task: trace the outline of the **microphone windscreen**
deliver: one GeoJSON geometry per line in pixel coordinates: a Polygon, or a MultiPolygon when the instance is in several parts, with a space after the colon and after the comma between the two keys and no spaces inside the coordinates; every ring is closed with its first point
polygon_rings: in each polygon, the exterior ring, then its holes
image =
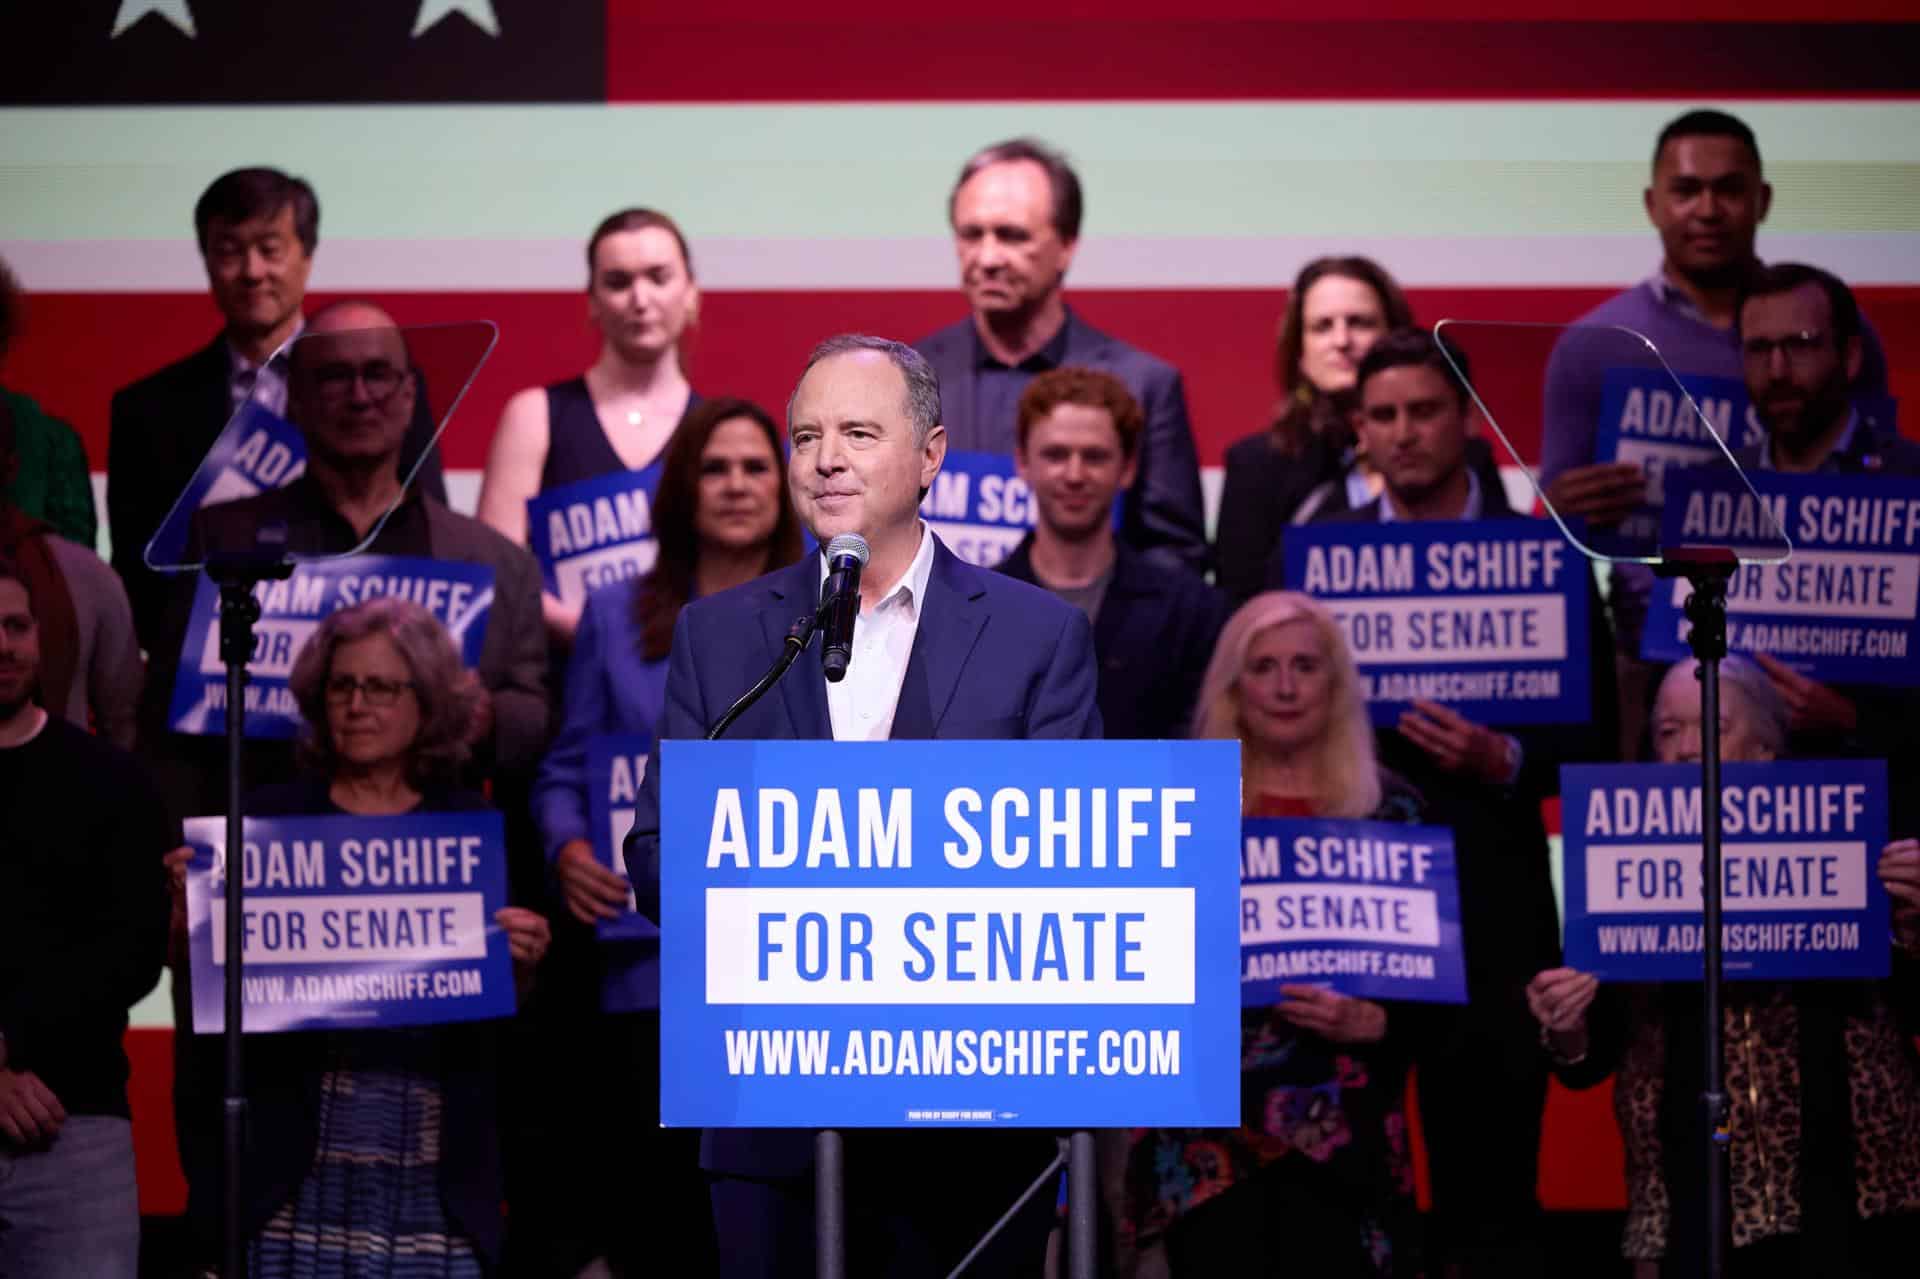
{"type": "Polygon", "coordinates": [[[857,534],[845,533],[832,538],[826,548],[826,557],[829,564],[839,557],[852,556],[863,568],[869,559],[870,551],[867,541],[857,534]]]}

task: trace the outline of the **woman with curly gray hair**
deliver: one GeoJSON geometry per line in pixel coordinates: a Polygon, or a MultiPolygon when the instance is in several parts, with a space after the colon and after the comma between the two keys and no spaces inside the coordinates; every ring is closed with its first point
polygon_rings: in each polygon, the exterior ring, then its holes
{"type": "MultiPolygon", "coordinates": [[[[501,1163],[497,1140],[497,1023],[473,1022],[417,1029],[304,1032],[248,1037],[249,1143],[243,1226],[253,1275],[479,1276],[497,1269],[501,1251],[501,1163]]],[[[246,807],[252,816],[329,815],[379,816],[483,809],[484,798],[458,785],[484,701],[441,622],[415,603],[382,597],[325,618],[297,657],[289,680],[306,722],[301,754],[313,771],[301,781],[256,792],[246,807]]],[[[222,1072],[219,1037],[203,1036],[196,1039],[176,1102],[196,1243],[209,1254],[219,1244],[222,1197],[220,1153],[207,1138],[218,1129],[222,1072]]],[[[548,923],[534,911],[508,906],[494,917],[508,937],[518,979],[524,984],[549,943],[548,923]]]]}

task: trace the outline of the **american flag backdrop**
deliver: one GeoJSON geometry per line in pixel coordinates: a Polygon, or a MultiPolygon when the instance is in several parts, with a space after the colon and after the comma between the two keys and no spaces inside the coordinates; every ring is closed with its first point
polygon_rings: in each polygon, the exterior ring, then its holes
{"type": "MultiPolygon", "coordinates": [[[[1042,7],[992,0],[946,9],[852,0],[810,6],[737,0],[6,0],[0,27],[0,249],[29,291],[27,323],[0,376],[79,428],[95,468],[104,468],[111,391],[205,343],[218,326],[192,236],[192,204],[214,175],[244,164],[272,164],[310,179],[323,204],[312,300],[370,295],[405,323],[490,318],[502,336],[442,444],[455,503],[470,508],[491,430],[509,393],[582,370],[597,348],[583,305],[585,236],[606,212],[637,203],[668,210],[688,231],[705,300],[687,361],[696,388],[782,405],[806,351],[822,335],[855,328],[911,340],[961,315],[944,202],[961,160],[984,143],[1030,133],[1065,149],[1082,175],[1089,207],[1068,295],[1089,320],[1182,368],[1211,497],[1226,444],[1264,425],[1274,397],[1271,350],[1286,285],[1306,258],[1334,251],[1374,255],[1407,286],[1418,317],[1566,321],[1656,268],[1660,248],[1640,205],[1656,131],[1695,105],[1731,109],[1756,129],[1776,196],[1760,251],[1831,267],[1856,286],[1889,354],[1894,395],[1920,406],[1920,27],[1910,0],[1360,0],[1317,6],[1294,0],[1072,0],[1042,7]]],[[[164,1126],[166,1008],[150,1000],[135,1031],[145,1212],[177,1211],[182,1200],[164,1126]]],[[[1588,1154],[1572,1169],[1547,1161],[1550,1207],[1617,1205],[1616,1159],[1588,1154]]],[[[1603,1097],[1550,1115],[1549,1143],[1578,1130],[1612,1141],[1603,1097]]]]}

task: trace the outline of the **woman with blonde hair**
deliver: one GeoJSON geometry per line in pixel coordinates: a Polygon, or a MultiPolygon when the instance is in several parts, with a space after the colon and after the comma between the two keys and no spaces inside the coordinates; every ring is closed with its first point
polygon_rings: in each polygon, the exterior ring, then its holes
{"type": "MultiPolygon", "coordinates": [[[[1238,1274],[1255,1258],[1285,1258],[1286,1273],[1324,1277],[1415,1275],[1420,1269],[1404,1111],[1409,1011],[1299,983],[1285,986],[1276,1006],[1242,1010],[1242,1126],[1236,1130],[1142,1130],[1133,1135],[1126,1168],[1123,1240],[1144,1253],[1160,1244],[1170,1276],[1238,1274]]],[[[1291,591],[1256,594],[1226,623],[1204,678],[1195,721],[1195,737],[1236,738],[1242,743],[1243,812],[1246,817],[1345,818],[1414,823],[1421,815],[1420,796],[1378,765],[1357,667],[1336,619],[1311,598],[1291,591]]]]}

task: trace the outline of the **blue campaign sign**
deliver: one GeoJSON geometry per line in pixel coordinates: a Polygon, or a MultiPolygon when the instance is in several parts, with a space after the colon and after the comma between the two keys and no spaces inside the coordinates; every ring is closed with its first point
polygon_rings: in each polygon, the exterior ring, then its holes
{"type": "MultiPolygon", "coordinates": [[[[507,904],[504,828],[497,811],[369,817],[327,816],[244,819],[243,1027],[248,1032],[396,1027],[508,1016],[516,1009],[509,941],[493,915],[507,904]]],[[[188,936],[196,1033],[219,1033],[224,1025],[226,818],[205,816],[185,822],[187,842],[196,849],[187,876],[188,936]]]]}
{"type": "Polygon", "coordinates": [[[1695,414],[1664,368],[1612,368],[1604,373],[1594,461],[1636,462],[1644,468],[1648,480],[1646,504],[1611,531],[1595,530],[1596,542],[1643,549],[1659,536],[1666,472],[1726,461],[1712,437],[1716,434],[1732,451],[1763,441],[1767,434],[1753,409],[1744,382],[1738,378],[1679,374],[1678,381],[1700,410],[1695,414]]]}
{"type": "Polygon", "coordinates": [[[1283,984],[1312,984],[1358,998],[1459,1004],[1467,1001],[1455,854],[1449,829],[1363,821],[1303,819],[1249,819],[1243,823],[1241,881],[1242,1003],[1249,1007],[1269,1007],[1280,999],[1283,984]]]}
{"type": "Polygon", "coordinates": [[[1284,542],[1287,584],[1322,601],[1339,620],[1358,664],[1374,724],[1391,725],[1414,699],[1439,702],[1482,724],[1578,723],[1591,715],[1591,675],[1587,651],[1589,565],[1546,520],[1505,520],[1318,524],[1288,530],[1284,542]]]}
{"type": "MultiPolygon", "coordinates": [[[[963,561],[982,567],[993,567],[1003,560],[1037,524],[1038,512],[1031,489],[1019,475],[1012,456],[985,452],[949,451],[921,507],[921,514],[951,551],[963,561]]],[[[1115,499],[1112,518],[1116,530],[1120,525],[1123,497],[1115,499]]]]}
{"type": "Polygon", "coordinates": [[[529,545],[544,574],[546,590],[570,604],[580,605],[594,588],[650,572],[658,553],[651,513],[663,466],[657,461],[639,470],[617,472],[542,492],[527,501],[529,545]]]}
{"type": "Polygon", "coordinates": [[[668,741],[662,744],[662,940],[663,1122],[676,1126],[1230,1126],[1238,1122],[1240,1041],[1234,849],[1241,821],[1237,742],[1002,741],[984,742],[668,741]]]}
{"type": "MultiPolygon", "coordinates": [[[[1884,476],[1786,475],[1770,471],[1751,472],[1752,493],[1732,474],[1695,470],[1670,477],[1662,540],[1668,545],[1701,544],[1741,547],[1777,558],[1781,550],[1772,530],[1784,531],[1793,546],[1790,557],[1780,562],[1741,565],[1728,587],[1728,644],[1731,652],[1768,654],[1824,683],[1920,686],[1920,621],[1920,487],[1913,480],[1884,476]]],[[[1655,589],[1642,639],[1643,657],[1674,662],[1688,656],[1689,626],[1681,611],[1691,587],[1676,581],[1655,589]]]]}
{"type": "MultiPolygon", "coordinates": [[[[292,738],[299,732],[300,714],[287,681],[298,652],[325,617],[337,610],[383,596],[399,596],[421,604],[447,625],[469,668],[478,665],[493,597],[493,570],[486,565],[408,557],[360,555],[298,563],[289,579],[259,583],[253,591],[261,606],[246,694],[245,736],[252,738],[292,738]]],[[[169,720],[172,731],[202,736],[225,732],[226,693],[225,672],[219,652],[218,591],[209,578],[200,576],[174,686],[169,720]]]]}
{"type": "MultiPolygon", "coordinates": [[[[605,865],[624,877],[627,873],[623,857],[624,842],[634,823],[635,801],[654,744],[651,736],[640,734],[604,734],[588,740],[589,811],[594,855],[605,865]]],[[[658,1009],[657,983],[639,961],[657,956],[655,942],[660,932],[653,922],[637,913],[637,901],[629,884],[626,914],[596,924],[596,933],[602,944],[601,1007],[609,1013],[658,1009]]]]}
{"type": "Polygon", "coordinates": [[[304,471],[306,459],[304,440],[297,428],[257,402],[245,401],[218,437],[149,544],[146,555],[149,563],[165,566],[185,563],[192,519],[204,507],[247,498],[288,485],[304,471]]]}
{"type": "MultiPolygon", "coordinates": [[[[1726,763],[1719,800],[1723,834],[1724,970],[1729,978],[1764,980],[1881,978],[1890,970],[1889,903],[1874,867],[1888,838],[1886,763],[1882,761],[1726,763]]],[[[1690,981],[1702,979],[1702,808],[1700,770],[1695,765],[1593,765],[1562,768],[1566,964],[1613,981],[1690,981]]]]}

